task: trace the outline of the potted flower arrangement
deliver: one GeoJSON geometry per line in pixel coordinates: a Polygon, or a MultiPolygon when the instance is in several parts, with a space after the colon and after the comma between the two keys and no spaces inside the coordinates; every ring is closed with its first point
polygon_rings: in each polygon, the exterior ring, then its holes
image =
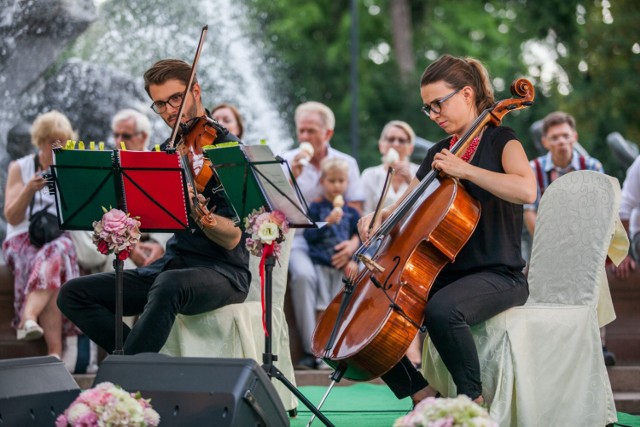
{"type": "Polygon", "coordinates": [[[153,427],[158,426],[161,416],[150,406],[150,400],[143,399],[139,393],[130,393],[109,382],[103,382],[93,388],[83,391],[56,420],[55,427],[100,427],[104,426],[115,427],[153,427]]]}
{"type": "Polygon", "coordinates": [[[487,410],[474,402],[466,396],[461,395],[455,398],[427,398],[418,403],[412,411],[406,415],[396,420],[393,427],[498,427],[497,423],[491,419],[487,410]]]}

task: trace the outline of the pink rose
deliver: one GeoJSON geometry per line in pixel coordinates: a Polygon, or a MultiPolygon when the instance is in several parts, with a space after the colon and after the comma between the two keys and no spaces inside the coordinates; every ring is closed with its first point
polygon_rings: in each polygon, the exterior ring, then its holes
{"type": "Polygon", "coordinates": [[[118,209],[111,209],[110,211],[104,214],[102,219],[104,231],[109,233],[113,233],[120,234],[126,229],[127,225],[127,221],[128,215],[122,211],[118,209]]]}
{"type": "Polygon", "coordinates": [[[271,220],[279,226],[282,226],[286,219],[285,214],[280,211],[275,211],[271,212],[271,220]]]}
{"type": "Polygon", "coordinates": [[[77,418],[76,423],[75,422],[74,426],[81,427],[92,427],[97,425],[98,421],[98,417],[96,413],[92,412],[88,412],[77,418]]]}
{"type": "Polygon", "coordinates": [[[68,422],[66,416],[63,414],[62,414],[56,419],[55,426],[56,427],[66,427],[68,426],[68,422]]]}

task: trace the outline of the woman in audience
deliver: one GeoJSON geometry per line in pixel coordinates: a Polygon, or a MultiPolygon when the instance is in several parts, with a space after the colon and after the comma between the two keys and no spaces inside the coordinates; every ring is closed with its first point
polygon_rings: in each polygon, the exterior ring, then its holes
{"type": "Polygon", "coordinates": [[[418,169],[419,165],[410,162],[409,158],[413,152],[415,141],[415,133],[409,124],[402,121],[395,120],[387,123],[382,130],[378,144],[379,150],[382,156],[380,165],[363,170],[361,180],[365,194],[363,209],[363,215],[373,212],[380,197],[389,167],[393,167],[394,173],[383,207],[389,206],[397,200],[405,191],[418,169]]]}
{"type": "Polygon", "coordinates": [[[37,148],[36,152],[10,163],[5,193],[4,215],[7,221],[7,232],[3,247],[5,259],[14,276],[14,302],[15,316],[11,325],[17,329],[17,340],[33,340],[44,336],[49,354],[60,358],[63,350],[63,336],[77,335],[79,331],[72,323],[64,319],[56,304],[59,288],[65,282],[79,275],[76,251],[69,233],[65,232],[39,247],[30,240],[29,229],[31,214],[46,209],[50,214],[56,215],[55,199],[49,193],[43,172],[47,172],[53,161],[53,145],[73,138],[73,130],[68,118],[55,110],[36,117],[31,129],[32,144],[37,148]]]}
{"type": "Polygon", "coordinates": [[[232,134],[236,135],[240,139],[242,139],[244,130],[243,121],[238,109],[233,105],[226,103],[222,103],[213,107],[211,111],[212,117],[229,130],[232,134]]]}
{"type": "MultiPolygon", "coordinates": [[[[394,203],[405,191],[418,170],[419,165],[410,162],[409,158],[413,152],[415,144],[415,133],[409,124],[403,121],[394,120],[387,123],[382,130],[378,144],[379,151],[382,156],[381,164],[362,170],[361,181],[365,195],[363,210],[363,215],[373,212],[379,200],[389,168],[393,168],[394,174],[382,207],[388,206],[394,203]]],[[[407,358],[418,368],[421,364],[421,353],[423,336],[418,333],[407,352],[407,358]]]]}

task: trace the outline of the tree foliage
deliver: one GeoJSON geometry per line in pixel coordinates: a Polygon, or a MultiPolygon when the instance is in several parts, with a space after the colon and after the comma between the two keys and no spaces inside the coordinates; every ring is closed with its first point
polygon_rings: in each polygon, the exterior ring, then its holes
{"type": "MultiPolygon", "coordinates": [[[[623,172],[609,154],[605,141],[608,132],[618,131],[631,140],[640,141],[640,131],[636,126],[640,104],[633,95],[639,66],[637,21],[640,4],[631,0],[606,1],[550,0],[463,1],[411,0],[413,43],[417,67],[414,78],[403,84],[393,51],[390,0],[358,0],[359,20],[359,85],[360,159],[363,167],[379,162],[376,144],[381,128],[388,120],[401,119],[410,123],[419,135],[436,141],[445,135],[417,111],[421,104],[418,87],[420,73],[433,60],[445,53],[461,56],[474,56],[486,64],[493,78],[497,99],[510,98],[509,85],[515,78],[524,76],[532,80],[537,90],[536,105],[507,117],[504,123],[515,128],[530,156],[537,155],[529,133],[530,125],[552,111],[562,109],[576,116],[581,143],[595,156],[601,159],[610,173],[621,176],[623,172]]],[[[280,95],[279,107],[289,115],[299,102],[313,99],[327,103],[336,113],[337,123],[333,145],[350,152],[349,123],[351,99],[349,81],[349,32],[350,20],[348,3],[325,0],[298,2],[291,0],[249,0],[249,14],[257,25],[252,28],[254,37],[260,38],[275,67],[280,95]]]]}
{"type": "MultiPolygon", "coordinates": [[[[358,84],[359,159],[362,167],[379,163],[377,142],[384,123],[394,119],[405,120],[413,126],[417,134],[431,141],[444,137],[441,130],[420,113],[419,77],[427,65],[444,53],[478,58],[486,65],[492,77],[497,100],[510,97],[509,86],[518,77],[528,77],[537,89],[535,106],[505,117],[505,124],[515,129],[530,156],[539,155],[532,142],[529,130],[532,123],[554,110],[565,110],[576,117],[581,144],[592,154],[600,159],[609,173],[622,177],[624,172],[611,156],[605,142],[608,133],[618,131],[631,141],[640,141],[640,130],[637,126],[640,100],[634,96],[640,65],[640,33],[637,29],[640,3],[633,0],[487,0],[483,1],[403,0],[410,12],[410,28],[398,29],[414,38],[404,46],[414,53],[415,71],[405,66],[401,72],[393,37],[394,25],[404,25],[393,19],[392,0],[355,0],[358,12],[358,84]]],[[[336,132],[332,145],[351,153],[350,126],[352,95],[350,81],[350,31],[351,27],[350,2],[326,0],[303,2],[292,0],[246,0],[242,3],[226,0],[189,2],[185,0],[110,0],[102,3],[100,20],[77,44],[70,54],[113,65],[139,76],[152,60],[167,56],[190,58],[194,43],[194,28],[205,23],[210,25],[210,43],[201,61],[203,70],[207,70],[207,92],[240,105],[245,112],[268,96],[275,105],[288,135],[294,135],[293,112],[297,104],[309,100],[323,101],[334,110],[337,119],[336,132]],[[221,58],[233,57],[235,48],[224,44],[237,37],[240,29],[252,43],[254,50],[249,62],[240,57],[229,67],[220,67],[221,58]],[[269,94],[252,92],[251,86],[229,70],[257,67],[259,79],[271,89],[269,94]]],[[[274,121],[260,121],[260,113],[248,113],[247,122],[259,132],[274,121]]]]}

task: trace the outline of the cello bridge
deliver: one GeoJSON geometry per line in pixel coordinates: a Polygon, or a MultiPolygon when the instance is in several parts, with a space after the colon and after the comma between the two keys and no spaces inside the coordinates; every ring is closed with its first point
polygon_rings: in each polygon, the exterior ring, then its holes
{"type": "Polygon", "coordinates": [[[381,273],[385,271],[385,268],[380,265],[367,256],[362,254],[358,254],[357,257],[360,262],[362,262],[367,269],[372,272],[376,271],[381,273]]]}

